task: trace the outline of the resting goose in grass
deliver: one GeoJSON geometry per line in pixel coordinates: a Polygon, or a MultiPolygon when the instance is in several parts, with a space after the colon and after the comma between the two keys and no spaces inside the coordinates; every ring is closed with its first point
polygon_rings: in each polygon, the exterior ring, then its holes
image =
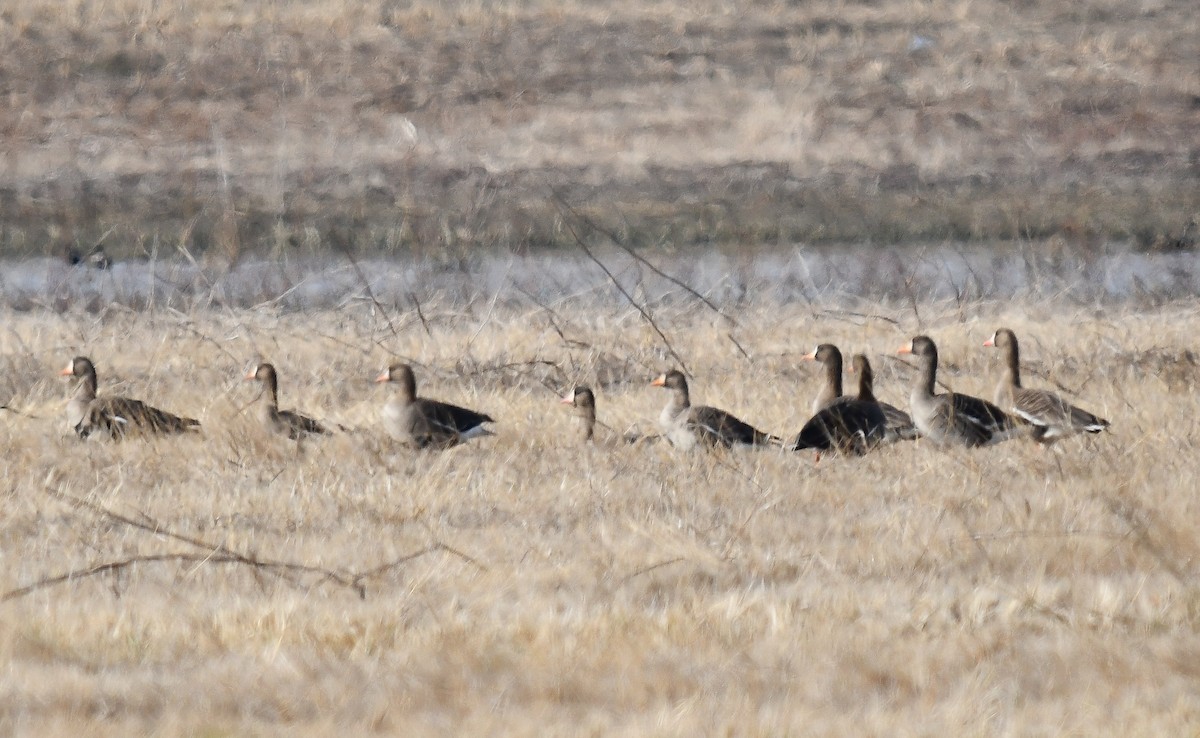
{"type": "Polygon", "coordinates": [[[938,355],[935,343],[927,335],[913,337],[909,345],[899,348],[898,353],[915,355],[919,362],[919,370],[915,377],[910,399],[913,422],[921,435],[940,445],[959,445],[971,447],[991,445],[1020,435],[1022,430],[1017,423],[996,405],[976,397],[951,392],[936,394],[935,387],[938,355]]]}
{"type": "Polygon", "coordinates": [[[909,414],[888,403],[878,401],[873,394],[873,370],[867,357],[862,354],[857,354],[852,357],[850,372],[858,375],[858,400],[877,403],[885,416],[886,422],[884,441],[891,442],[915,439],[919,435],[909,414]]]}
{"type": "Polygon", "coordinates": [[[664,434],[673,445],[683,449],[690,449],[701,443],[707,446],[718,446],[730,448],[736,445],[762,446],[781,443],[780,439],[758,430],[727,412],[713,407],[691,405],[687,380],[679,370],[671,370],[654,379],[651,385],[671,389],[671,397],[661,413],[659,421],[664,434]]]}
{"type": "Polygon", "coordinates": [[[879,403],[855,398],[844,397],[822,409],[806,422],[794,441],[788,448],[796,451],[810,449],[821,451],[829,450],[844,453],[862,454],[886,440],[887,420],[879,403]]]}
{"type": "Polygon", "coordinates": [[[984,343],[984,347],[995,347],[1001,349],[1004,363],[1004,371],[995,391],[995,403],[1032,427],[1031,437],[1037,442],[1049,446],[1066,436],[1082,432],[1099,433],[1110,426],[1108,421],[1071,404],[1052,392],[1021,387],[1018,342],[1013,330],[1001,327],[984,343]]]}
{"type": "Polygon", "coordinates": [[[275,367],[269,363],[260,363],[256,368],[244,376],[244,380],[261,382],[263,386],[258,411],[259,419],[268,431],[296,440],[308,435],[322,435],[330,432],[316,420],[294,411],[278,409],[278,381],[275,367]]]}
{"type": "Polygon", "coordinates": [[[201,426],[198,420],[174,415],[134,399],[122,397],[97,397],[97,374],[92,362],[88,357],[78,356],[58,374],[62,375],[75,377],[76,388],[67,406],[67,423],[82,439],[98,433],[119,439],[131,434],[173,434],[196,430],[201,426]]]}
{"type": "Polygon", "coordinates": [[[381,414],[384,427],[391,436],[402,443],[419,448],[449,448],[463,441],[486,435],[493,435],[481,424],[495,422],[490,416],[451,404],[417,396],[415,376],[408,364],[393,364],[376,378],[375,382],[396,384],[396,391],[384,406],[381,414]]]}

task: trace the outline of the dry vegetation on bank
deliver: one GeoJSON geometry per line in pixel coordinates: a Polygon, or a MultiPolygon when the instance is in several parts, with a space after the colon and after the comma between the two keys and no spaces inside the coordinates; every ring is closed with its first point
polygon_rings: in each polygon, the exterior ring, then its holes
{"type": "Polygon", "coordinates": [[[147,0],[36,0],[8,4],[0,19],[0,254],[32,255],[102,238],[116,256],[187,251],[232,258],[247,250],[468,252],[480,246],[524,248],[572,243],[547,195],[556,190],[637,244],[720,244],[1062,237],[1086,245],[1108,238],[1161,247],[1195,244],[1186,224],[1200,209],[1195,183],[1200,155],[1200,19],[1191,0],[985,2],[977,0],[850,2],[451,2],[352,0],[341,2],[151,2],[147,0]]]}
{"type": "Polygon", "coordinates": [[[662,343],[634,310],[588,297],[543,308],[426,302],[425,322],[396,315],[396,334],[367,306],[333,312],[216,311],[5,314],[3,393],[11,409],[0,420],[5,473],[0,491],[0,591],[56,574],[136,556],[212,553],[211,560],[149,563],[36,591],[0,604],[0,731],[7,735],[207,735],[482,734],[1185,735],[1200,726],[1196,492],[1199,482],[1195,300],[1146,309],[921,303],[918,311],[875,303],[852,306],[900,323],[797,304],[751,304],[735,312],[736,327],[697,304],[655,309],[655,319],[694,373],[694,394],[775,432],[798,430],[819,379],[798,357],[819,339],[871,354],[880,397],[903,405],[911,370],[891,352],[919,326],[942,344],[944,382],[959,390],[990,394],[998,358],[978,345],[1002,323],[1022,336],[1028,381],[1057,388],[1114,421],[1111,434],[1062,443],[1048,459],[1026,442],[966,453],[907,443],[854,461],[770,452],[684,455],[662,446],[580,448],[554,393],[579,380],[598,388],[600,418],[616,430],[653,421],[666,397],[645,383],[668,362],[662,343]],[[485,410],[498,418],[498,436],[440,454],[411,454],[381,439],[374,414],[386,391],[369,380],[393,355],[415,361],[424,392],[485,410]],[[202,419],[203,436],[124,444],[80,443],[62,426],[65,385],[53,372],[80,351],[96,359],[102,390],[127,393],[202,419]],[[257,387],[238,376],[260,354],[279,366],[284,403],[362,431],[300,446],[256,438],[248,411],[257,387]],[[229,553],[326,569],[365,587],[365,597],[323,575],[222,563],[229,553]],[[146,527],[222,546],[216,553],[146,527]],[[125,516],[125,523],[67,497],[125,516]]]}

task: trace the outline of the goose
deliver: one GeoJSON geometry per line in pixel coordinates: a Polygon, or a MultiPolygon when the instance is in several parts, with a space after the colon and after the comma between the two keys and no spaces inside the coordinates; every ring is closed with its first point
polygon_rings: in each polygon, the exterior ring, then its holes
{"type": "Polygon", "coordinates": [[[940,445],[959,445],[971,447],[991,445],[1020,435],[1023,429],[996,405],[976,397],[950,392],[936,395],[935,386],[938,357],[936,345],[928,336],[921,335],[913,338],[909,344],[898,349],[899,354],[914,354],[919,360],[919,371],[915,377],[910,398],[912,418],[919,433],[940,445]]]}
{"type": "Polygon", "coordinates": [[[490,416],[451,404],[417,396],[415,376],[410,365],[401,363],[391,365],[374,380],[380,383],[395,382],[398,390],[384,406],[381,413],[383,424],[388,433],[402,443],[419,448],[448,448],[475,437],[493,434],[482,425],[494,421],[490,416]]]}
{"type": "Polygon", "coordinates": [[[794,451],[807,449],[826,450],[861,455],[886,440],[887,419],[878,402],[845,397],[823,408],[807,421],[795,439],[787,448],[794,451]]]}
{"type": "Polygon", "coordinates": [[[664,434],[673,445],[686,450],[692,449],[699,443],[730,448],[736,445],[760,446],[781,443],[781,439],[758,430],[727,412],[713,407],[691,405],[687,380],[680,371],[672,369],[654,379],[651,385],[672,390],[671,397],[660,415],[659,422],[664,434]]]}
{"type": "Polygon", "coordinates": [[[255,369],[243,376],[246,381],[259,381],[264,385],[258,412],[260,420],[265,428],[274,433],[284,435],[293,440],[298,440],[309,435],[323,435],[331,432],[315,420],[292,410],[280,410],[278,404],[278,382],[276,368],[270,363],[259,363],[255,369]]]}
{"type": "Polygon", "coordinates": [[[886,420],[884,440],[890,442],[915,439],[919,435],[909,414],[888,403],[877,400],[873,393],[873,370],[867,357],[863,354],[855,354],[852,358],[850,372],[858,375],[858,399],[863,401],[876,402],[882,410],[886,420]]]}
{"type": "Polygon", "coordinates": [[[87,357],[77,356],[58,374],[76,378],[76,387],[67,406],[67,423],[81,439],[98,432],[118,440],[130,434],[171,434],[197,430],[201,424],[198,420],[177,416],[151,406],[138,400],[115,396],[97,397],[97,375],[93,362],[87,357]]]}
{"type": "Polygon", "coordinates": [[[595,398],[591,388],[584,386],[576,386],[560,399],[560,403],[571,405],[582,427],[584,441],[591,443],[594,439],[594,429],[596,422],[595,398]]]}
{"type": "Polygon", "coordinates": [[[1046,447],[1071,434],[1086,432],[1094,434],[1109,428],[1109,421],[1068,403],[1053,392],[1022,387],[1020,378],[1018,342],[1014,332],[1007,328],[1000,328],[982,345],[998,348],[1003,352],[1004,370],[995,391],[995,403],[1032,426],[1031,438],[1046,447]]]}
{"type": "Polygon", "coordinates": [[[825,381],[820,391],[813,400],[812,411],[815,417],[821,410],[843,397],[843,382],[842,378],[843,364],[843,357],[838,347],[832,344],[825,343],[819,345],[811,352],[800,358],[805,361],[815,361],[821,363],[825,377],[825,381]]]}

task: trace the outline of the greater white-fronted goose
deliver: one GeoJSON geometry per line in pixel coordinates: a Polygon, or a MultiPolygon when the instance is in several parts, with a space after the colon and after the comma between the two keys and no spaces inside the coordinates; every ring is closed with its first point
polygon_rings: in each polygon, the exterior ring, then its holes
{"type": "Polygon", "coordinates": [[[376,382],[393,382],[398,389],[382,410],[383,424],[388,433],[402,443],[419,448],[448,448],[468,439],[493,434],[481,425],[494,421],[490,416],[451,404],[417,396],[415,376],[408,364],[393,364],[376,378],[376,382]]]}
{"type": "Polygon", "coordinates": [[[173,434],[199,429],[199,420],[174,415],[134,399],[122,397],[97,397],[97,374],[93,363],[88,357],[79,356],[58,373],[62,376],[74,376],[76,387],[67,406],[68,425],[83,439],[95,434],[106,434],[117,440],[131,434],[173,434]]]}
{"type": "Polygon", "coordinates": [[[594,429],[596,422],[595,398],[591,388],[584,386],[577,386],[560,399],[561,403],[573,406],[575,416],[579,419],[583,432],[583,441],[588,442],[594,441],[594,429]]]}
{"type": "Polygon", "coordinates": [[[884,440],[890,442],[915,439],[919,434],[909,414],[888,403],[877,400],[873,392],[873,370],[867,357],[863,354],[857,354],[852,357],[850,372],[858,375],[858,400],[877,403],[883,412],[886,419],[886,426],[884,440]]]}
{"type": "Polygon", "coordinates": [[[848,397],[843,397],[823,408],[807,421],[789,448],[797,451],[806,449],[831,450],[843,453],[863,454],[886,439],[887,420],[881,407],[877,402],[848,397]]]}
{"type": "Polygon", "coordinates": [[[245,375],[243,379],[260,381],[263,386],[258,412],[259,418],[265,428],[274,433],[284,435],[293,440],[298,440],[308,435],[316,435],[329,434],[328,430],[317,421],[295,411],[278,409],[278,382],[276,368],[271,363],[260,363],[256,368],[245,375]]]}
{"type": "Polygon", "coordinates": [[[818,414],[821,410],[843,397],[843,357],[839,349],[833,344],[824,343],[819,345],[811,352],[801,357],[804,361],[815,361],[821,364],[824,374],[824,383],[813,401],[812,410],[814,416],[818,414]]]}
{"type": "Polygon", "coordinates": [[[660,415],[659,423],[671,444],[683,449],[690,449],[701,443],[710,446],[720,446],[728,448],[738,445],[762,446],[781,443],[781,439],[758,430],[727,412],[713,407],[691,405],[688,386],[685,376],[679,370],[670,370],[652,381],[652,386],[665,387],[672,391],[671,398],[660,415]]]}
{"type": "Polygon", "coordinates": [[[912,418],[919,434],[941,445],[960,445],[972,447],[989,445],[1013,438],[1022,432],[1018,424],[996,405],[976,397],[950,392],[936,395],[935,388],[938,355],[936,345],[928,336],[921,335],[913,338],[909,344],[898,349],[898,353],[916,355],[919,365],[910,396],[912,418]]]}
{"type": "Polygon", "coordinates": [[[995,391],[996,404],[1032,426],[1031,437],[1037,442],[1048,446],[1068,435],[1084,432],[1099,433],[1109,427],[1108,421],[1071,404],[1052,392],[1021,387],[1018,341],[1012,329],[999,328],[983,346],[1000,348],[1003,353],[1004,371],[995,391]]]}

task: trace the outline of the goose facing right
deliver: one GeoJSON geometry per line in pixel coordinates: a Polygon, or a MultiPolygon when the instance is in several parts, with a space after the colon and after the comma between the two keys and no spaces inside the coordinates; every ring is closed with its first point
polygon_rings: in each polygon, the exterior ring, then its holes
{"type": "Polygon", "coordinates": [[[654,379],[651,385],[671,389],[671,397],[661,413],[659,421],[663,431],[672,445],[687,450],[701,444],[708,446],[730,448],[736,445],[762,446],[781,444],[781,439],[761,431],[723,410],[708,406],[691,406],[689,390],[686,378],[679,370],[672,369],[654,379]]]}
{"type": "Polygon", "coordinates": [[[938,356],[936,344],[928,336],[920,335],[913,338],[909,344],[898,349],[898,353],[915,355],[919,362],[919,370],[915,377],[910,398],[913,422],[921,435],[940,445],[958,445],[971,447],[986,446],[1016,437],[1023,432],[1021,427],[1001,409],[994,404],[973,396],[951,392],[936,394],[935,387],[938,356]]]}
{"type": "Polygon", "coordinates": [[[67,406],[67,423],[81,439],[99,433],[117,440],[133,434],[150,435],[175,434],[198,430],[200,425],[198,420],[174,415],[134,399],[116,396],[97,396],[97,375],[93,362],[86,356],[77,356],[59,372],[60,376],[75,377],[76,387],[67,406]]]}
{"type": "Polygon", "coordinates": [[[494,422],[491,416],[448,403],[417,396],[415,376],[409,364],[392,364],[374,380],[380,383],[395,383],[398,389],[385,405],[381,414],[384,427],[392,437],[404,444],[423,449],[428,448],[445,449],[479,436],[492,435],[482,424],[494,422]]]}
{"type": "Polygon", "coordinates": [[[1003,351],[1004,371],[995,391],[996,404],[1012,413],[1032,426],[1032,440],[1048,446],[1068,435],[1085,432],[1095,434],[1109,428],[1109,421],[1068,403],[1056,394],[1045,390],[1026,388],[1021,385],[1018,342],[1014,332],[1006,328],[1000,328],[984,343],[984,347],[996,347],[1003,351]]]}

